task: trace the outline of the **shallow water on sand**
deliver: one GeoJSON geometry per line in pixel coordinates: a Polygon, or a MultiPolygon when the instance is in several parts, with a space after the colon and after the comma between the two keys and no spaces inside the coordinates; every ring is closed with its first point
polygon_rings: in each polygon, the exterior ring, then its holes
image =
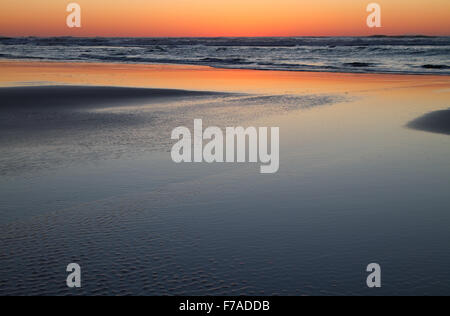
{"type": "Polygon", "coordinates": [[[81,128],[74,126],[64,133],[51,126],[39,136],[18,132],[16,140],[2,136],[0,193],[0,294],[74,294],[223,295],[246,294],[252,295],[353,294],[450,294],[450,253],[448,249],[450,217],[450,138],[443,134],[421,132],[407,128],[407,123],[427,113],[448,108],[449,91],[427,86],[413,89],[397,89],[348,95],[341,94],[286,96],[254,96],[232,95],[140,105],[89,110],[91,120],[86,123],[85,112],[72,116],[73,122],[85,121],[81,128]],[[281,138],[281,169],[276,175],[260,175],[258,164],[173,164],[170,158],[170,130],[180,125],[192,127],[193,119],[202,117],[205,125],[279,126],[281,138]],[[366,288],[366,266],[373,261],[383,267],[383,289],[373,291],[366,288]],[[73,291],[65,287],[67,263],[78,262],[82,268],[82,289],[73,291]],[[101,121],[112,115],[117,115],[119,124],[101,121]],[[126,124],[120,118],[133,117],[126,124]]]}

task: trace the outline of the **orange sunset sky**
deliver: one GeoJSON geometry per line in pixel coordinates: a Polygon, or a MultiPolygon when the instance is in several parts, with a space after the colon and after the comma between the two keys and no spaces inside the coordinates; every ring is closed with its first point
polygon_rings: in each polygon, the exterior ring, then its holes
{"type": "Polygon", "coordinates": [[[450,0],[380,0],[374,1],[366,0],[74,0],[0,0],[0,35],[11,36],[144,36],[152,37],[187,36],[329,36],[381,34],[392,35],[415,34],[438,35],[450,35],[450,0]],[[66,25],[66,6],[72,2],[80,3],[82,10],[82,29],[69,29],[66,25]],[[366,8],[370,2],[378,2],[382,7],[382,29],[369,29],[366,24],[367,13],[366,8]]]}

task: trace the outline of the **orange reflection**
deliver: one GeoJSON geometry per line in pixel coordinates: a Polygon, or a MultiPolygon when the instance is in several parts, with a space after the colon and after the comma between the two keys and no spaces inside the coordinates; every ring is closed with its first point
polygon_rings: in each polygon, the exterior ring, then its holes
{"type": "Polygon", "coordinates": [[[400,75],[357,74],[295,72],[218,69],[201,66],[101,64],[91,63],[54,63],[32,62],[0,61],[0,85],[21,85],[36,82],[40,84],[55,84],[127,86],[197,90],[226,91],[250,93],[277,93],[281,94],[310,93],[343,93],[358,92],[365,93],[373,91],[379,93],[384,91],[390,94],[393,88],[407,88],[425,86],[448,88],[450,84],[450,76],[400,75]]]}

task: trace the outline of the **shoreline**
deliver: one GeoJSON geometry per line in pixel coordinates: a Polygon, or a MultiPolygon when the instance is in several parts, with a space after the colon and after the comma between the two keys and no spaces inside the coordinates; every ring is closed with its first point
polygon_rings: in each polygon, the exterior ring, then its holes
{"type": "Polygon", "coordinates": [[[440,73],[418,72],[391,72],[375,71],[371,72],[355,71],[351,72],[326,70],[302,70],[296,69],[292,70],[288,69],[265,69],[237,67],[223,67],[190,63],[149,63],[129,62],[125,63],[115,62],[79,61],[60,61],[40,59],[33,58],[29,59],[18,59],[0,58],[0,65],[8,63],[25,63],[48,64],[62,64],[69,65],[73,64],[82,65],[112,65],[135,66],[150,66],[197,67],[200,69],[204,68],[208,69],[227,70],[260,71],[258,72],[275,72],[317,74],[325,74],[370,75],[381,75],[404,76],[427,76],[446,77],[450,77],[450,73],[440,73]]]}
{"type": "Polygon", "coordinates": [[[32,62],[0,60],[0,67],[2,71],[0,78],[0,87],[69,85],[76,86],[93,86],[124,87],[197,91],[206,91],[230,93],[291,95],[320,94],[336,94],[381,92],[387,90],[426,87],[430,87],[442,90],[447,89],[450,83],[450,76],[436,75],[376,74],[334,73],[318,72],[274,71],[248,70],[244,69],[221,69],[204,66],[156,64],[148,65],[140,64],[47,62],[33,61],[32,62]]]}

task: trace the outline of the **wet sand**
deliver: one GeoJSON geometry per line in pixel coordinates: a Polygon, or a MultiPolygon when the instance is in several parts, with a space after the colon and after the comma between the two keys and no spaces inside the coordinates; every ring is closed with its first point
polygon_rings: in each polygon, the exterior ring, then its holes
{"type": "Polygon", "coordinates": [[[281,103],[285,112],[335,104],[346,98],[336,95],[262,95],[169,89],[96,86],[79,86],[71,85],[49,86],[40,86],[0,87],[0,98],[4,101],[0,106],[0,145],[4,149],[0,159],[0,175],[22,174],[32,170],[60,167],[66,163],[71,163],[136,155],[153,150],[167,150],[171,132],[176,126],[190,126],[195,118],[201,117],[216,125],[227,123],[232,126],[252,118],[263,117],[277,112],[281,103]],[[47,149],[44,156],[41,151],[44,145],[47,149]]]}
{"type": "Polygon", "coordinates": [[[9,100],[1,106],[0,161],[0,295],[95,295],[312,295],[441,294],[450,293],[449,279],[450,201],[450,139],[448,135],[413,131],[404,125],[422,115],[448,108],[450,79],[443,76],[355,75],[218,70],[201,67],[27,63],[1,63],[0,81],[9,100]],[[194,118],[203,118],[207,126],[280,126],[280,172],[268,177],[259,174],[257,164],[174,164],[170,158],[170,131],[177,126],[191,126],[194,118]],[[365,286],[366,266],[376,261],[383,267],[383,288],[375,293],[365,286]],[[82,268],[82,289],[74,292],[65,286],[67,263],[78,262],[82,268]]]}

